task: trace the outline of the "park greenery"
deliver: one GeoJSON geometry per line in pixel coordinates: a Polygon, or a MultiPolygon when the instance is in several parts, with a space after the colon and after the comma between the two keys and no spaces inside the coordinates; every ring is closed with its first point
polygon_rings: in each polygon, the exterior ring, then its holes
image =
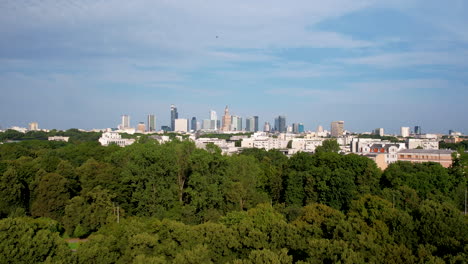
{"type": "Polygon", "coordinates": [[[104,147],[76,130],[75,139],[68,143],[33,140],[0,144],[0,259],[1,263],[277,263],[464,263],[468,258],[468,217],[463,214],[468,158],[464,151],[455,156],[453,166],[447,169],[436,163],[413,164],[398,161],[382,172],[371,159],[357,155],[340,155],[335,141],[328,142],[314,154],[298,153],[289,158],[278,151],[246,149],[239,155],[223,156],[220,149],[211,144],[206,149],[198,149],[193,142],[176,140],[161,145],[149,137],[123,149],[115,145],[104,147]],[[65,240],[70,237],[87,239],[72,250],[65,240]]]}

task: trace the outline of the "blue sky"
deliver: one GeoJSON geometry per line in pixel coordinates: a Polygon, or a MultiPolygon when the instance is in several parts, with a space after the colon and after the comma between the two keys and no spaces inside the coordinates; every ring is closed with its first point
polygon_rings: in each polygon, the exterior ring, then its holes
{"type": "Polygon", "coordinates": [[[4,128],[15,125],[26,126],[28,122],[37,121],[42,128],[97,128],[116,127],[122,114],[130,114],[132,125],[144,120],[147,113],[155,113],[158,127],[169,124],[170,104],[178,106],[180,117],[206,119],[210,109],[215,109],[220,117],[225,105],[229,105],[231,113],[245,117],[258,115],[262,124],[281,114],[287,116],[287,123],[304,122],[306,130],[314,130],[318,124],[328,128],[331,121],[344,120],[346,129],[360,132],[382,127],[389,132],[397,132],[399,127],[421,125],[424,132],[446,132],[450,129],[468,133],[468,15],[468,2],[463,0],[436,1],[408,0],[365,1],[353,0],[304,1],[248,0],[227,1],[191,0],[172,1],[168,0],[79,0],[57,1],[5,0],[0,2],[0,126],[4,128]]]}

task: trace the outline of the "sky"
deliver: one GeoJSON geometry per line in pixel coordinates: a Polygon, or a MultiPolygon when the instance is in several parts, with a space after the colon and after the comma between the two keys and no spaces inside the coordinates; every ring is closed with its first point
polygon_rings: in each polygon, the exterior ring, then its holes
{"type": "Polygon", "coordinates": [[[131,126],[146,120],[146,114],[156,114],[158,127],[169,124],[171,103],[177,106],[180,118],[208,119],[210,109],[216,110],[220,118],[227,104],[232,114],[246,117],[258,115],[262,127],[264,122],[274,123],[274,116],[286,115],[288,123],[303,122],[306,130],[315,130],[318,124],[329,130],[331,121],[344,120],[346,130],[362,132],[382,127],[389,133],[398,133],[401,126],[421,126],[423,132],[446,133],[450,129],[468,134],[468,1],[464,0],[316,0],[238,0],[234,1],[212,0],[1,0],[0,5],[0,127],[4,129],[15,125],[26,127],[29,122],[37,121],[40,128],[56,129],[117,127],[123,114],[131,115],[131,126]]]}

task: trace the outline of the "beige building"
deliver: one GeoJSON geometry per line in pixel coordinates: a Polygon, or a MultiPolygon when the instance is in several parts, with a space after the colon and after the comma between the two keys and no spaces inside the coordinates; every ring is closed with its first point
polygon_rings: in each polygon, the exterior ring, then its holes
{"type": "Polygon", "coordinates": [[[29,129],[27,130],[31,131],[35,131],[39,130],[38,123],[36,122],[32,122],[30,123],[29,124],[29,129]]]}
{"type": "Polygon", "coordinates": [[[222,126],[221,130],[224,131],[229,131],[231,127],[231,116],[229,114],[229,110],[227,105],[225,108],[224,115],[222,119],[222,126]]]}
{"type": "Polygon", "coordinates": [[[140,133],[144,133],[146,130],[146,126],[144,122],[140,122],[137,126],[137,132],[140,133]]]}
{"type": "Polygon", "coordinates": [[[331,136],[334,137],[338,137],[343,136],[344,130],[344,121],[335,121],[331,123],[331,136]]]}
{"type": "Polygon", "coordinates": [[[177,132],[188,132],[188,120],[186,119],[175,119],[175,126],[174,131],[177,132]]]}
{"type": "Polygon", "coordinates": [[[413,163],[434,162],[441,164],[443,167],[447,168],[452,165],[452,153],[455,151],[449,150],[439,150],[417,149],[408,149],[402,150],[398,153],[398,161],[408,161],[413,163]]]}

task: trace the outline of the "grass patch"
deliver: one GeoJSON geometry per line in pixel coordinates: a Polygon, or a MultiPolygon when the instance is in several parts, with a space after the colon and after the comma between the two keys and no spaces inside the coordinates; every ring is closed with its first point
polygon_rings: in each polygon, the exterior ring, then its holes
{"type": "Polygon", "coordinates": [[[80,244],[80,242],[69,242],[68,245],[71,250],[75,250],[79,248],[80,244]]]}

